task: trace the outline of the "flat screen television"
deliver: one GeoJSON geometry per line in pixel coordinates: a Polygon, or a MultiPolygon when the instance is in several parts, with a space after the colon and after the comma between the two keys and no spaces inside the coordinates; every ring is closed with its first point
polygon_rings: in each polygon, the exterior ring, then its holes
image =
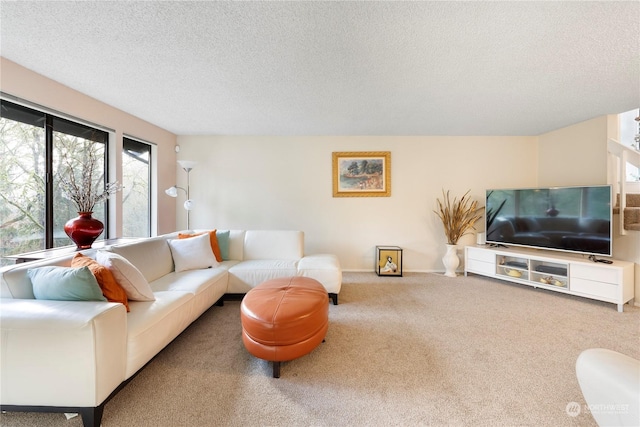
{"type": "Polygon", "coordinates": [[[612,226],[611,185],[598,185],[591,186],[509,189],[486,189],[485,231],[487,243],[497,245],[512,245],[593,255],[612,256],[612,226]]]}

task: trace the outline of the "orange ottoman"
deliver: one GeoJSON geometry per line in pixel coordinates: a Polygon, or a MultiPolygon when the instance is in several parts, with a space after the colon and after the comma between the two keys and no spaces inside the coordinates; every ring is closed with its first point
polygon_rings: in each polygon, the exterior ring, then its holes
{"type": "Polygon", "coordinates": [[[289,361],[310,353],[314,349],[324,340],[328,327],[329,301],[325,287],[315,279],[304,277],[287,277],[265,281],[248,292],[244,297],[241,304],[242,339],[245,347],[254,357],[273,362],[273,378],[280,378],[280,362],[289,361]]]}

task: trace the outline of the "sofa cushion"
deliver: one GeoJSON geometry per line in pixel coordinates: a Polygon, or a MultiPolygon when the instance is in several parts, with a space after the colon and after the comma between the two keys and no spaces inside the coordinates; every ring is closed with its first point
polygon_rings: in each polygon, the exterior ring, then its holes
{"type": "MultiPolygon", "coordinates": [[[[229,230],[229,248],[228,259],[225,259],[225,261],[230,260],[236,260],[240,261],[244,259],[244,242],[246,231],[242,230],[229,230]]],[[[219,242],[223,239],[219,238],[219,242]]],[[[223,255],[224,258],[224,252],[223,255]]]]}
{"type": "Polygon", "coordinates": [[[169,292],[156,292],[156,300],[151,302],[131,302],[131,311],[127,316],[127,358],[125,378],[129,378],[134,374],[185,329],[194,320],[193,315],[194,294],[190,292],[169,291],[169,292]]]}
{"type": "Polygon", "coordinates": [[[124,257],[140,271],[149,283],[173,271],[174,268],[172,255],[166,237],[161,236],[154,238],[146,239],[141,241],[120,245],[112,246],[110,250],[124,257]]]}
{"type": "Polygon", "coordinates": [[[304,241],[304,234],[300,231],[278,230],[249,230],[245,232],[244,245],[244,260],[298,260],[303,257],[304,241]]]}
{"type": "Polygon", "coordinates": [[[102,265],[95,260],[78,252],[73,258],[70,265],[75,268],[84,266],[88,267],[96,279],[106,299],[110,302],[122,303],[129,312],[128,299],[125,290],[118,284],[110,270],[106,266],[102,265]]]}
{"type": "Polygon", "coordinates": [[[95,277],[88,267],[73,268],[69,267],[49,266],[28,269],[27,274],[31,281],[36,299],[49,300],[72,301],[107,301],[102,292],[95,277]]]}
{"type": "Polygon", "coordinates": [[[175,266],[175,272],[179,272],[189,270],[207,268],[217,266],[217,262],[211,246],[209,233],[204,234],[186,239],[169,239],[168,242],[173,258],[175,266]]]}
{"type": "Polygon", "coordinates": [[[297,275],[297,261],[289,260],[250,260],[243,261],[229,268],[229,283],[227,292],[232,293],[245,293],[259,284],[267,280],[297,275]]]}
{"type": "Polygon", "coordinates": [[[125,291],[129,300],[138,301],[153,301],[155,297],[146,279],[138,269],[125,258],[115,253],[99,250],[97,253],[97,261],[109,269],[118,283],[125,291]]]}
{"type": "Polygon", "coordinates": [[[226,281],[227,269],[218,267],[209,269],[200,269],[171,273],[149,284],[154,292],[169,291],[191,292],[197,295],[212,283],[221,279],[225,285],[221,295],[226,291],[226,281]]]}
{"type": "Polygon", "coordinates": [[[27,269],[43,266],[53,266],[70,267],[71,263],[72,255],[55,258],[49,258],[42,260],[10,265],[0,268],[0,298],[29,299],[35,299],[33,291],[32,283],[27,274],[27,269]]]}

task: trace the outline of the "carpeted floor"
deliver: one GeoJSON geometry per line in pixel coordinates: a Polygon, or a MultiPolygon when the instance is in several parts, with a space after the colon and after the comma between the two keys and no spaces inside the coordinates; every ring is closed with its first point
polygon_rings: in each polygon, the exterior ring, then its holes
{"type": "MultiPolygon", "coordinates": [[[[106,405],[102,426],[411,426],[415,425],[488,426],[592,426],[596,424],[585,406],[575,375],[575,361],[582,350],[602,346],[640,359],[640,308],[626,305],[624,313],[618,313],[614,305],[474,276],[450,278],[437,274],[408,273],[402,278],[378,277],[373,273],[345,273],[339,306],[330,305],[330,324],[326,342],[308,355],[282,365],[282,378],[273,380],[269,363],[251,357],[242,346],[238,302],[226,302],[224,307],[213,307],[156,357],[140,374],[106,405]],[[578,416],[568,416],[566,407],[576,401],[582,409],[578,416]]],[[[9,413],[0,415],[1,426],[81,426],[79,417],[68,420],[61,414],[9,413]]]]}

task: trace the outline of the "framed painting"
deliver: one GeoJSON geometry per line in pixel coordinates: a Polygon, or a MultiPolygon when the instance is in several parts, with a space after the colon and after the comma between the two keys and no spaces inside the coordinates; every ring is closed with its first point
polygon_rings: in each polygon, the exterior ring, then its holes
{"type": "Polygon", "coordinates": [[[333,197],[389,197],[391,193],[391,152],[385,152],[333,152],[333,197]]]}

